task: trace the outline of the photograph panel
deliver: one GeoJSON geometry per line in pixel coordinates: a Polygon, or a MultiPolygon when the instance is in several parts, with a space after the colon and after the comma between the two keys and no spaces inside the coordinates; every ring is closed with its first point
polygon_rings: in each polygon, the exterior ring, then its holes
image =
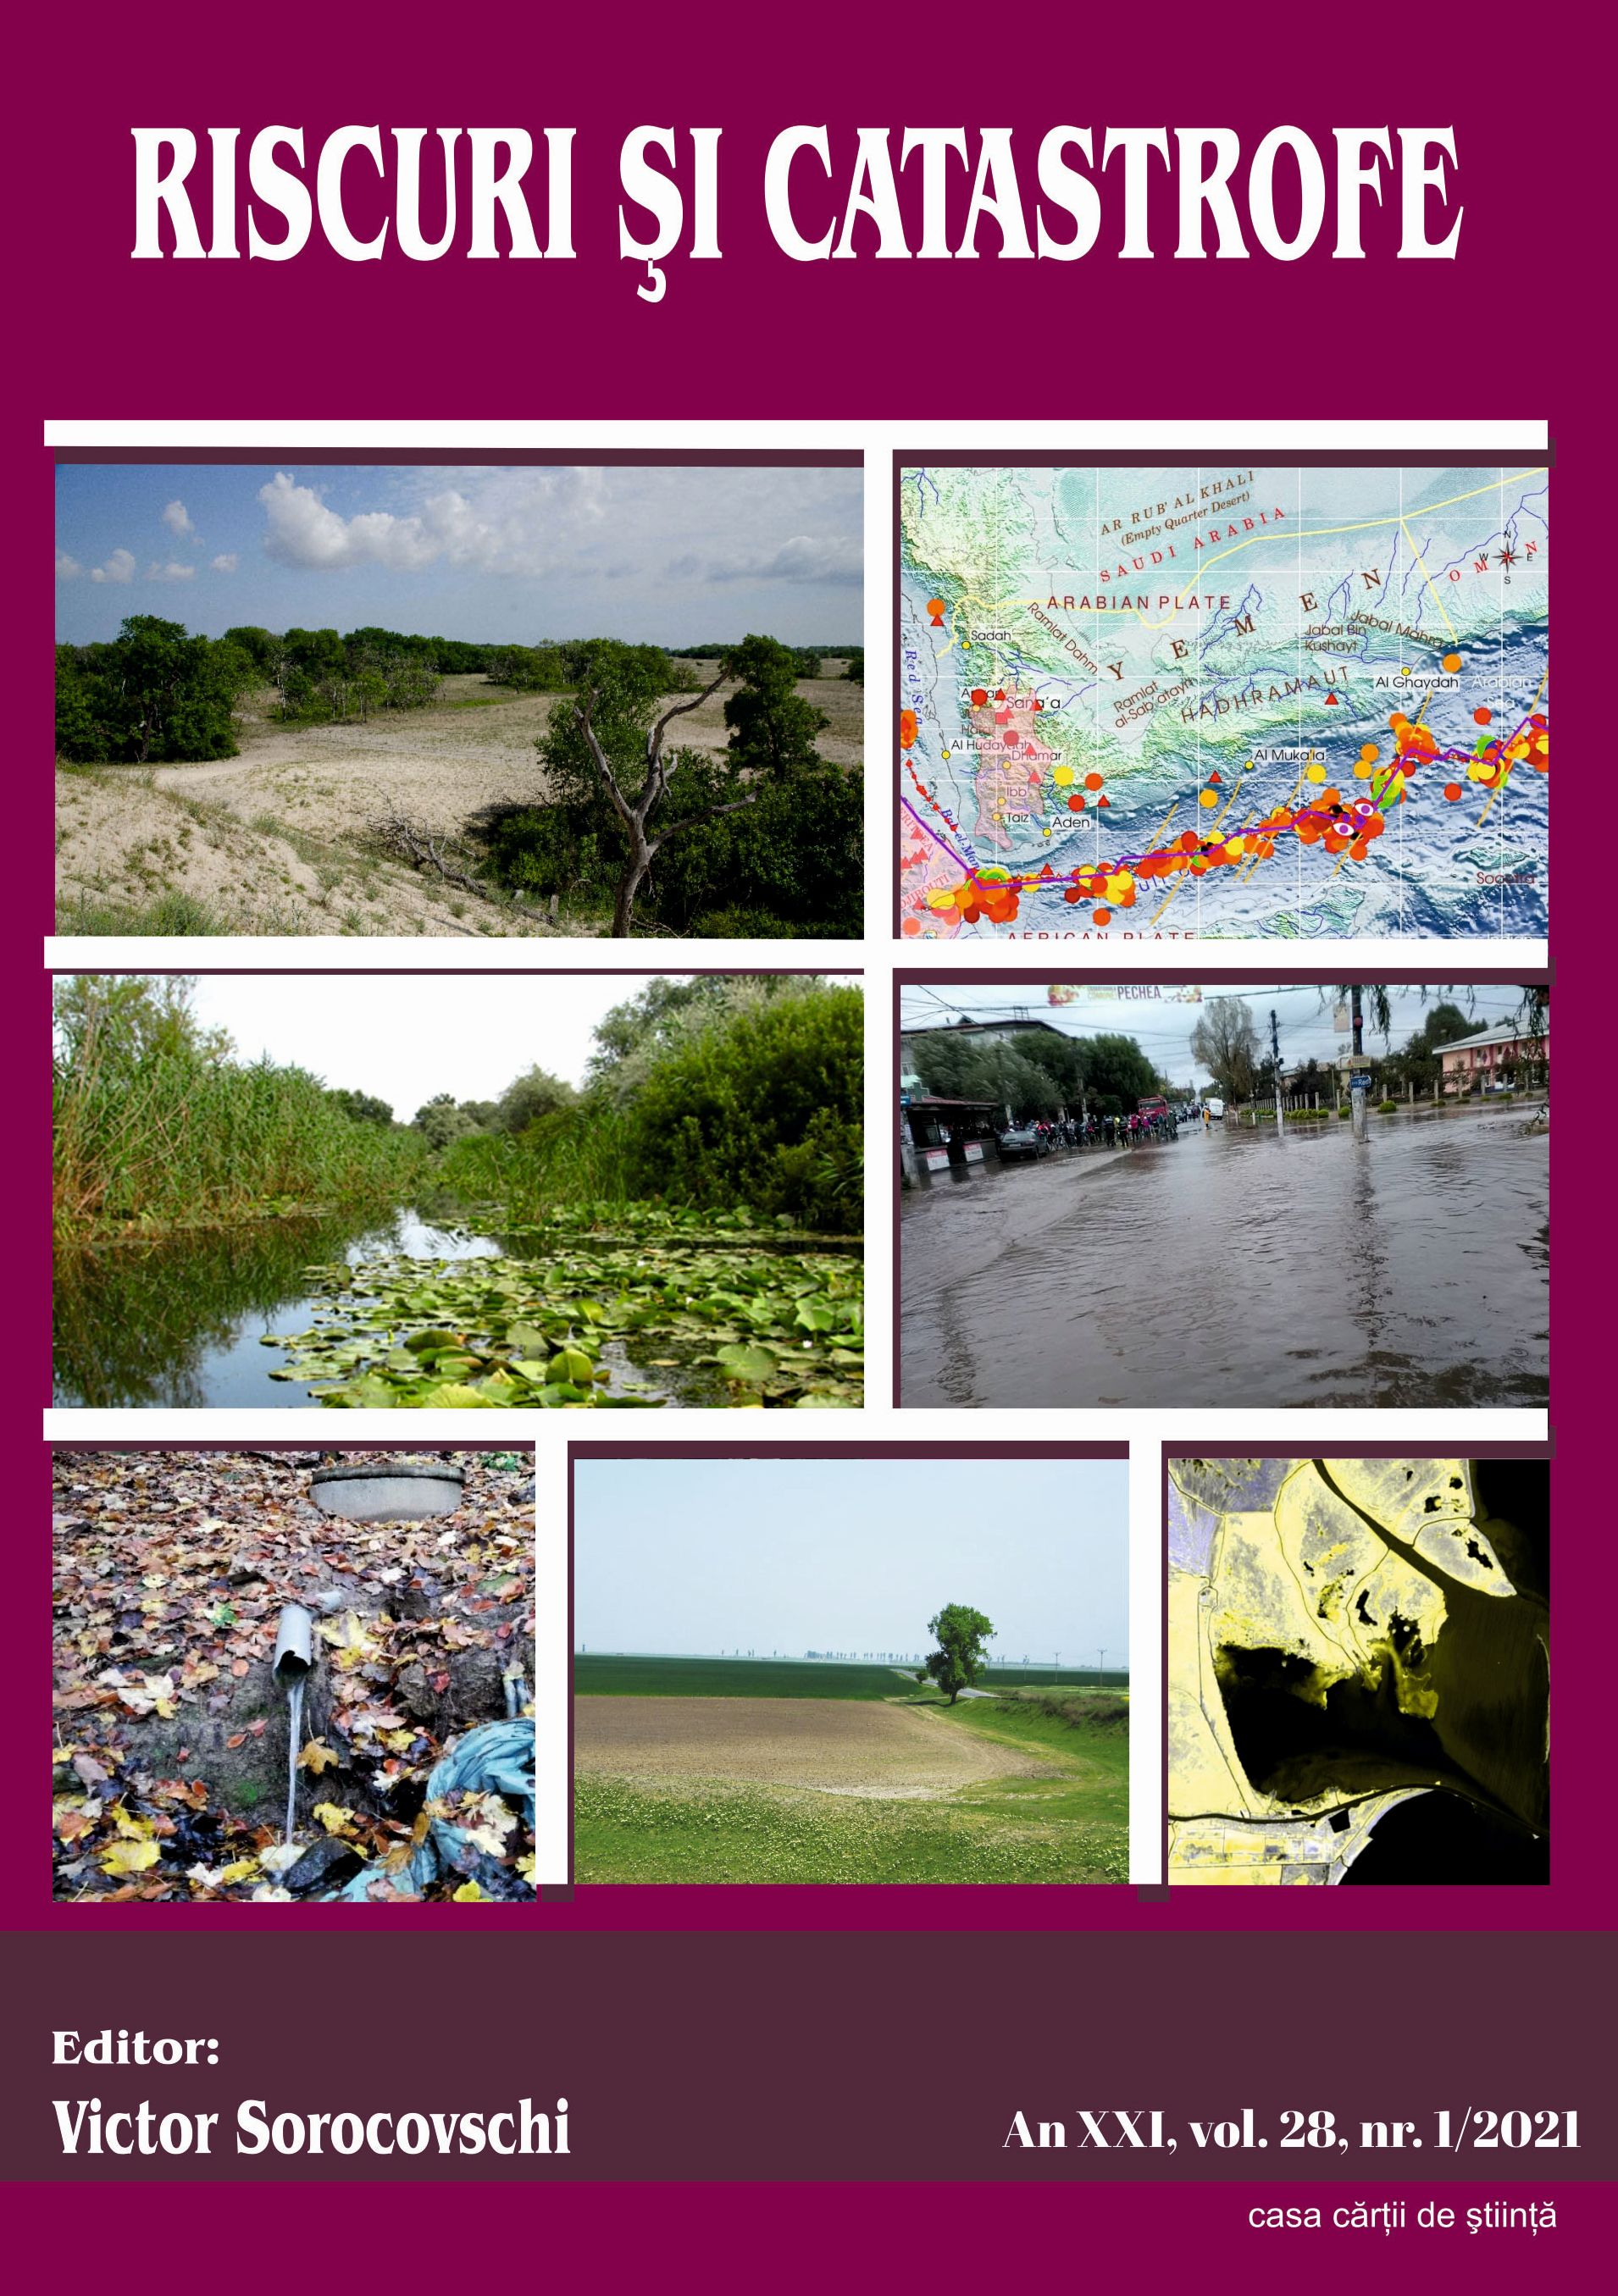
{"type": "Polygon", "coordinates": [[[537,1871],[535,1482],[532,1451],[60,1447],[53,1456],[53,1896],[70,1904],[533,1902],[539,1885],[567,1877],[537,1871]]]}
{"type": "Polygon", "coordinates": [[[57,974],[53,983],[54,1401],[66,1406],[377,1409],[851,1407],[863,1397],[864,1000],[858,975],[758,974],[57,974]]]}
{"type": "Polygon", "coordinates": [[[1548,1399],[1548,988],[1544,980],[1375,982],[1237,976],[1129,980],[926,972],[899,976],[899,1399],[913,1408],[1504,1407],[1544,1410],[1548,1399]]]}
{"type": "Polygon", "coordinates": [[[1125,1883],[1129,1876],[1129,1716],[1128,1461],[1122,1456],[1019,1456],[998,1455],[574,1456],[574,1844],[579,1883],[1125,1883]]]}
{"type": "Polygon", "coordinates": [[[1253,1886],[1548,1882],[1549,1879],[1549,1571],[1548,1460],[1525,1457],[1171,1456],[1168,1456],[1168,1869],[1170,1883],[1253,1886]]]}
{"type": "Polygon", "coordinates": [[[898,930],[902,939],[1543,939],[1548,931],[1548,464],[1534,458],[1501,467],[1419,458],[1234,456],[1164,466],[1021,456],[901,455],[896,466],[899,777],[898,930]]]}
{"type": "Polygon", "coordinates": [[[858,454],[423,458],[290,454],[277,461],[61,456],[55,474],[56,931],[73,936],[858,938],[863,931],[863,476],[858,454]]]}

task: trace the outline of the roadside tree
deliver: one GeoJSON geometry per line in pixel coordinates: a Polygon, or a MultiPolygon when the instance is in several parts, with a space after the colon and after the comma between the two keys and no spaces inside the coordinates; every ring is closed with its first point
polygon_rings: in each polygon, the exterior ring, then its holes
{"type": "Polygon", "coordinates": [[[938,1643],[917,1674],[918,1680],[932,1679],[954,1705],[963,1690],[974,1685],[987,1663],[986,1644],[995,1631],[992,1622],[981,1612],[965,1604],[947,1604],[929,1621],[928,1631],[938,1643]]]}
{"type": "Polygon", "coordinates": [[[1223,1097],[1239,1104],[1253,1098],[1258,1071],[1259,1046],[1255,1023],[1247,1004],[1237,996],[1214,996],[1204,1004],[1189,1039],[1194,1058],[1208,1070],[1223,1097]]]}

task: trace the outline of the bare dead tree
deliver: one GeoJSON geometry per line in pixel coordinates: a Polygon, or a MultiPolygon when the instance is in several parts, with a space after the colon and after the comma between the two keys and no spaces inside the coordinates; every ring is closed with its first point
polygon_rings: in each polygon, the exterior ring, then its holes
{"type": "Polygon", "coordinates": [[[623,825],[630,849],[615,895],[612,937],[623,939],[630,934],[635,899],[656,854],[670,839],[694,825],[755,804],[760,792],[756,788],[735,800],[711,806],[653,833],[649,825],[667,791],[669,764],[663,752],[668,726],[678,717],[696,709],[735,674],[725,664],[701,691],[670,706],[647,730],[643,755],[644,778],[640,791],[631,798],[621,786],[593,721],[603,699],[601,687],[592,687],[573,697],[572,712],[611,804],[623,825]]]}
{"type": "Polygon", "coordinates": [[[420,870],[435,872],[442,880],[460,887],[480,900],[505,910],[517,908],[538,928],[542,921],[522,905],[517,896],[505,897],[454,865],[444,854],[444,840],[403,814],[394,806],[384,814],[373,818],[369,824],[371,833],[389,851],[420,870]]]}

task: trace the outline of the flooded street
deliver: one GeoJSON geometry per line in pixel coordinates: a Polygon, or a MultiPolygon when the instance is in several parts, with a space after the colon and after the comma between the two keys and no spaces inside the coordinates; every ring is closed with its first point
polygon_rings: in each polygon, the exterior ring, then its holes
{"type": "Polygon", "coordinates": [[[1220,1125],[1149,1149],[1069,1151],[1035,1163],[975,1165],[906,1192],[901,1210],[901,1403],[911,1407],[1544,1406],[1548,1400],[1548,1135],[1525,1136],[1524,1108],[1481,1112],[1372,1115],[1369,1142],[1357,1146],[1346,1120],[1252,1129],[1220,1125]]]}

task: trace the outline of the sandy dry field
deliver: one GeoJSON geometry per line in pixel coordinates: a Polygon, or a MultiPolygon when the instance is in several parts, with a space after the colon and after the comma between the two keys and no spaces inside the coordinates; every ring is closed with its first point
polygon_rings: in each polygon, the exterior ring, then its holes
{"type": "Polygon", "coordinates": [[[704,1779],[896,1796],[944,1793],[990,1777],[1062,1775],[1035,1757],[976,1737],[922,1710],[854,1700],[583,1696],[574,1701],[577,1771],[645,1780],[704,1779]]]}
{"type": "MultiPolygon", "coordinates": [[[[263,931],[300,933],[522,933],[544,929],[369,852],[365,827],[377,816],[397,809],[435,835],[456,835],[487,808],[543,799],[546,778],[535,745],[559,699],[554,695],[500,696],[480,675],[446,678],[440,701],[421,711],[383,714],[360,726],[284,726],[268,714],[268,695],[255,697],[239,721],[237,758],[194,765],[57,773],[57,898],[64,910],[82,894],[128,902],[175,889],[234,908],[263,931]]],[[[836,678],[801,682],[799,689],[833,720],[818,746],[829,760],[857,768],[863,756],[863,687],[836,678]]],[[[726,744],[722,691],[669,730],[677,744],[719,751],[726,744]]]]}

